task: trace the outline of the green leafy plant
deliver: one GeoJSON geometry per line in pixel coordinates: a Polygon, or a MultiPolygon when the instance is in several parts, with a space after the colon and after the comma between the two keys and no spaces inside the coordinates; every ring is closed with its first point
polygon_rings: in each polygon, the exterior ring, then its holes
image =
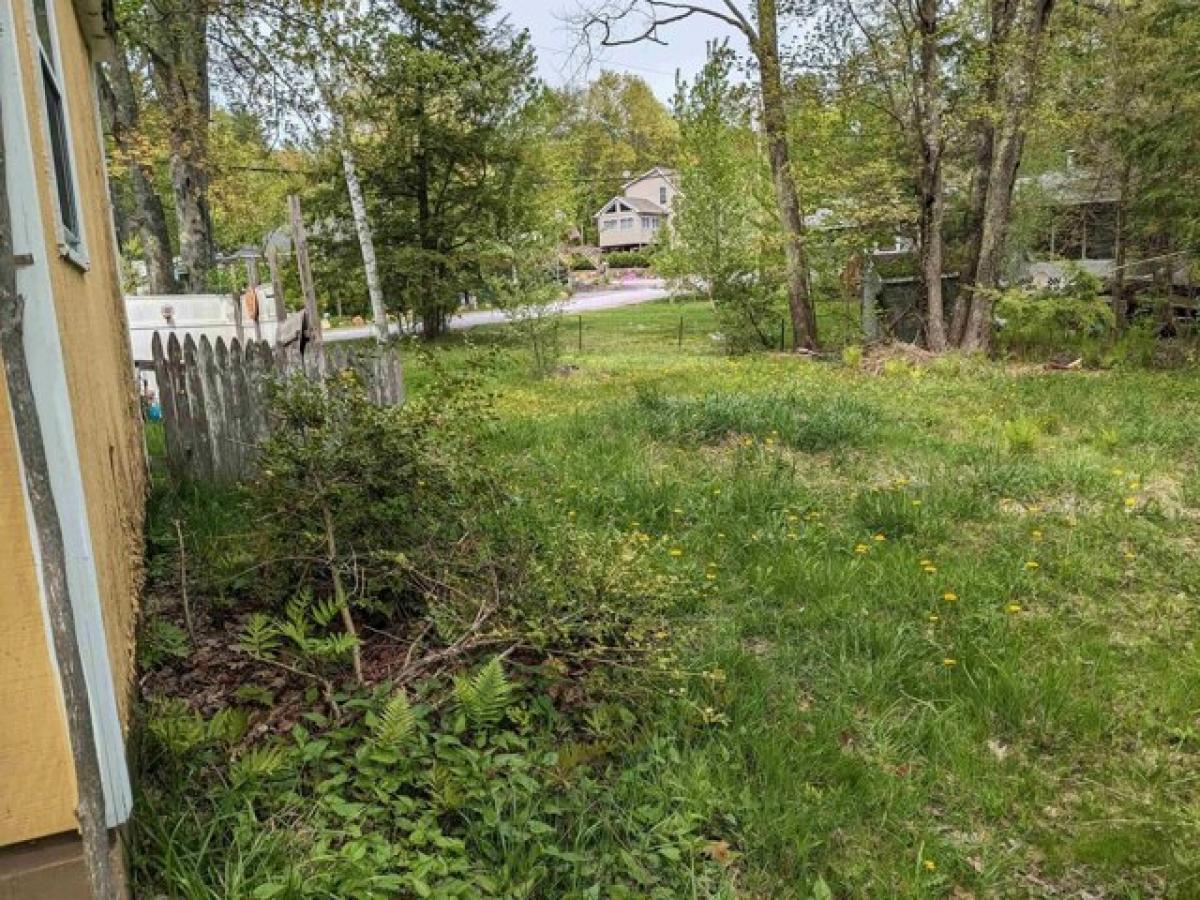
{"type": "Polygon", "coordinates": [[[460,708],[472,726],[482,728],[495,725],[504,715],[512,696],[512,686],[506,678],[499,658],[493,658],[473,676],[463,675],[456,677],[454,684],[454,694],[460,708]]]}

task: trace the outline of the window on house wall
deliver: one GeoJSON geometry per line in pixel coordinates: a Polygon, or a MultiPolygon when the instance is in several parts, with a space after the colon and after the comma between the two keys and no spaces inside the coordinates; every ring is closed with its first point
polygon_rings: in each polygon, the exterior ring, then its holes
{"type": "Polygon", "coordinates": [[[620,220],[620,230],[632,230],[634,226],[634,219],[631,215],[630,217],[622,217],[620,220]]]}
{"type": "Polygon", "coordinates": [[[67,131],[64,95],[54,42],[48,0],[33,0],[39,46],[38,52],[41,71],[50,151],[54,175],[62,242],[72,251],[82,252],[82,238],[77,205],[75,181],[67,131]]]}
{"type": "Polygon", "coordinates": [[[604,231],[612,230],[616,224],[616,220],[612,218],[606,218],[601,221],[601,230],[604,231]]]}
{"type": "Polygon", "coordinates": [[[666,206],[668,200],[667,196],[668,192],[666,186],[660,186],[659,191],[659,201],[660,205],[666,206]]]}

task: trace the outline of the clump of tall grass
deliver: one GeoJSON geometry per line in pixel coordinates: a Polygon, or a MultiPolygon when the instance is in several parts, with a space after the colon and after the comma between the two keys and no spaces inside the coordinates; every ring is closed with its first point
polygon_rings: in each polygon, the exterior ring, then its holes
{"type": "Polygon", "coordinates": [[[741,394],[712,393],[698,398],[665,396],[649,389],[639,390],[635,403],[637,412],[650,433],[656,437],[679,441],[717,442],[731,436],[741,435],[779,443],[806,452],[820,452],[847,446],[860,446],[868,443],[874,435],[879,417],[878,411],[860,400],[842,397],[824,398],[808,397],[793,393],[741,394]]]}

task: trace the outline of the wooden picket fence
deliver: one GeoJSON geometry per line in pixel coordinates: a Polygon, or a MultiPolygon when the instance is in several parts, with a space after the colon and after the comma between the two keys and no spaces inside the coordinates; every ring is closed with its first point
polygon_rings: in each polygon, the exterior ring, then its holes
{"type": "Polygon", "coordinates": [[[182,342],[172,333],[165,342],[157,331],[152,338],[152,357],[162,413],[167,469],[174,480],[209,480],[230,483],[253,475],[259,446],[269,434],[272,420],[268,387],[272,380],[299,377],[320,379],[349,369],[358,375],[372,403],[389,406],[404,402],[399,352],[395,347],[377,348],[332,347],[318,353],[273,348],[266,342],[247,341],[243,347],[235,337],[227,345],[221,337],[213,343],[204,335],[198,342],[189,334],[182,342]]]}

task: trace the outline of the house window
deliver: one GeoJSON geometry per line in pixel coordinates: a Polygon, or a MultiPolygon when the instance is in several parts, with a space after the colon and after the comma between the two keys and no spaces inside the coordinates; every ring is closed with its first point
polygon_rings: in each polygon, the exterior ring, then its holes
{"type": "Polygon", "coordinates": [[[629,217],[622,217],[620,220],[620,230],[625,231],[633,229],[635,219],[631,216],[629,217]]]}
{"type": "Polygon", "coordinates": [[[61,240],[68,252],[78,254],[82,252],[82,237],[79,219],[75,180],[67,130],[64,95],[53,38],[52,22],[46,0],[33,0],[39,44],[39,59],[41,71],[50,151],[53,167],[61,240]]]}
{"type": "Polygon", "coordinates": [[[606,218],[601,221],[601,231],[608,231],[613,229],[616,224],[616,219],[612,218],[606,218]]]}
{"type": "Polygon", "coordinates": [[[641,219],[642,228],[645,230],[654,231],[658,230],[660,223],[659,217],[651,215],[644,215],[641,219]]]}
{"type": "Polygon", "coordinates": [[[659,204],[665,207],[668,201],[667,196],[667,186],[660,186],[659,191],[659,204]]]}

